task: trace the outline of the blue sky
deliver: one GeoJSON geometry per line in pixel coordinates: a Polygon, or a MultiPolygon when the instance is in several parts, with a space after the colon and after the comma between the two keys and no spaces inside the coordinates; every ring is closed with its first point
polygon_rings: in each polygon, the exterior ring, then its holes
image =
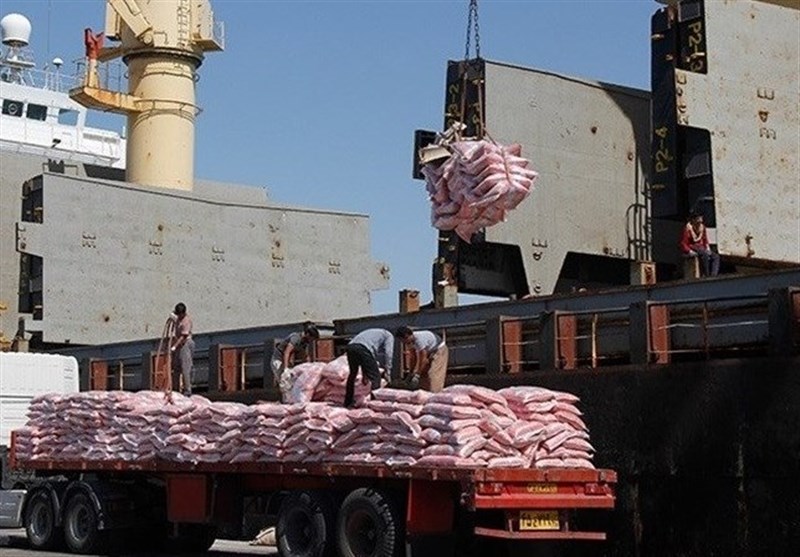
{"type": "MultiPolygon", "coordinates": [[[[391,266],[391,288],[373,294],[374,313],[396,312],[399,289],[419,289],[424,303],[430,300],[431,264],[436,254],[436,231],[430,226],[429,205],[422,183],[411,178],[414,129],[442,129],[446,61],[464,57],[468,1],[404,0],[321,1],[211,0],[216,18],[225,23],[226,51],[209,54],[200,70],[197,94],[203,113],[198,117],[195,174],[201,178],[266,187],[273,201],[282,204],[369,214],[373,257],[391,266]]],[[[487,59],[649,90],[650,16],[661,6],[652,0],[482,0],[479,9],[481,56],[487,59]]],[[[105,8],[103,0],[0,0],[0,13],[21,12],[33,22],[32,46],[40,64],[57,55],[69,62],[83,56],[83,27],[102,30],[105,8]]],[[[120,117],[97,116],[94,123],[121,129],[124,122],[120,117]]]]}

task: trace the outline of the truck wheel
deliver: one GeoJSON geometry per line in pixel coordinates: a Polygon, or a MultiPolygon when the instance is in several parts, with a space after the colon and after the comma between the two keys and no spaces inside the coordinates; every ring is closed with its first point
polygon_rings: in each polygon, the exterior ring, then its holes
{"type": "Polygon", "coordinates": [[[55,510],[49,493],[43,489],[32,494],[26,505],[24,520],[27,538],[32,549],[41,550],[53,550],[61,545],[63,538],[63,533],[56,523],[55,510]]]}
{"type": "Polygon", "coordinates": [[[334,513],[333,506],[329,498],[324,494],[311,491],[295,491],[288,494],[283,500],[279,508],[276,526],[276,537],[279,554],[283,557],[323,557],[329,555],[333,552],[333,543],[334,513]]]}
{"type": "Polygon", "coordinates": [[[350,493],[345,499],[340,509],[337,524],[338,547],[342,557],[395,557],[401,554],[403,543],[400,516],[395,503],[383,493],[370,488],[359,488],[350,493]]]}
{"type": "Polygon", "coordinates": [[[64,537],[67,545],[72,552],[82,554],[102,552],[105,540],[105,533],[98,529],[98,516],[93,503],[85,493],[77,492],[71,496],[67,502],[64,515],[64,537]]]}

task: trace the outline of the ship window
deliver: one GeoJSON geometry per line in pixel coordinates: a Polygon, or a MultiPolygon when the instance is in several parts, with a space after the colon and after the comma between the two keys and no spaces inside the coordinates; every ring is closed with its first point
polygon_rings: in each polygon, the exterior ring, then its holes
{"type": "Polygon", "coordinates": [[[74,110],[66,109],[59,109],[58,120],[59,124],[68,125],[77,125],[78,117],[78,111],[74,110]]]}
{"type": "Polygon", "coordinates": [[[26,112],[27,118],[42,121],[46,121],[47,111],[47,107],[42,105],[34,104],[29,103],[26,112]]]}
{"type": "Polygon", "coordinates": [[[3,101],[2,108],[2,114],[19,117],[22,117],[23,102],[7,99],[3,101]]]}

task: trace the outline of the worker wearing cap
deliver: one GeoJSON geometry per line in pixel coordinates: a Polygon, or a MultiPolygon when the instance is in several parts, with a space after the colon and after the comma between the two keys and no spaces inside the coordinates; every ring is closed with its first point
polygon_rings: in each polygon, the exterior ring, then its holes
{"type": "Polygon", "coordinates": [[[379,389],[381,385],[381,373],[378,366],[382,365],[387,379],[391,377],[394,349],[394,337],[390,331],[384,329],[375,328],[364,330],[351,339],[345,349],[349,370],[348,380],[347,378],[344,406],[350,408],[354,402],[355,380],[360,368],[362,372],[362,381],[365,385],[369,381],[373,390],[379,389]]]}
{"type": "Polygon", "coordinates": [[[311,359],[308,350],[309,344],[314,340],[319,338],[319,332],[315,325],[310,322],[306,322],[302,332],[296,332],[292,333],[277,343],[273,350],[270,363],[274,379],[274,383],[280,386],[282,392],[287,392],[291,387],[291,385],[282,384],[281,379],[288,380],[288,374],[284,374],[284,371],[289,368],[297,351],[306,352],[307,360],[311,359]]]}
{"type": "Polygon", "coordinates": [[[188,314],[184,303],[179,303],[175,306],[172,318],[175,326],[175,332],[170,345],[173,367],[173,384],[178,383],[179,377],[183,377],[183,386],[182,393],[187,396],[192,395],[193,365],[193,359],[195,344],[192,338],[192,321],[188,314]]]}
{"type": "Polygon", "coordinates": [[[448,347],[442,338],[430,331],[424,330],[416,331],[404,326],[397,329],[396,336],[407,346],[413,347],[411,366],[411,385],[415,387],[419,386],[434,393],[441,391],[444,387],[446,377],[449,355],[448,347]]]}

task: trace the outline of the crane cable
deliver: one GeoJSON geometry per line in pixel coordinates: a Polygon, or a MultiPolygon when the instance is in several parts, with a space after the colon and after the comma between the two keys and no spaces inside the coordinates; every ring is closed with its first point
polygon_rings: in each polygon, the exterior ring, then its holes
{"type": "Polygon", "coordinates": [[[466,35],[465,60],[470,60],[470,47],[473,34],[475,39],[475,58],[480,60],[480,38],[479,27],[478,4],[478,0],[470,0],[468,11],[468,19],[466,35]]]}
{"type": "MultiPolygon", "coordinates": [[[[481,60],[480,49],[480,36],[478,6],[478,0],[470,0],[469,4],[465,51],[465,63],[481,60]],[[474,59],[470,60],[470,51],[471,41],[473,34],[475,41],[475,55],[474,59]]],[[[479,83],[477,86],[477,100],[476,107],[478,114],[478,135],[479,139],[487,139],[495,145],[500,145],[491,135],[487,129],[484,117],[484,105],[483,90],[479,83]]],[[[466,93],[468,81],[467,72],[465,71],[462,76],[461,95],[461,103],[460,110],[462,123],[464,123],[466,112],[466,93]]],[[[508,176],[508,169],[506,163],[506,173],[508,176]]]]}
{"type": "MultiPolygon", "coordinates": [[[[470,63],[482,60],[480,52],[480,36],[478,6],[478,0],[470,0],[468,10],[468,20],[466,34],[465,56],[464,60],[465,66],[470,63]],[[473,59],[470,59],[470,50],[473,34],[475,43],[475,55],[473,59]]],[[[486,128],[484,116],[484,104],[483,91],[480,83],[474,83],[477,87],[477,98],[476,107],[478,114],[478,121],[474,122],[478,127],[478,138],[481,139],[487,138],[496,145],[498,144],[491,136],[486,128]]],[[[460,112],[460,118],[461,122],[466,124],[466,100],[468,84],[469,84],[468,73],[465,68],[462,74],[460,112]]]]}

